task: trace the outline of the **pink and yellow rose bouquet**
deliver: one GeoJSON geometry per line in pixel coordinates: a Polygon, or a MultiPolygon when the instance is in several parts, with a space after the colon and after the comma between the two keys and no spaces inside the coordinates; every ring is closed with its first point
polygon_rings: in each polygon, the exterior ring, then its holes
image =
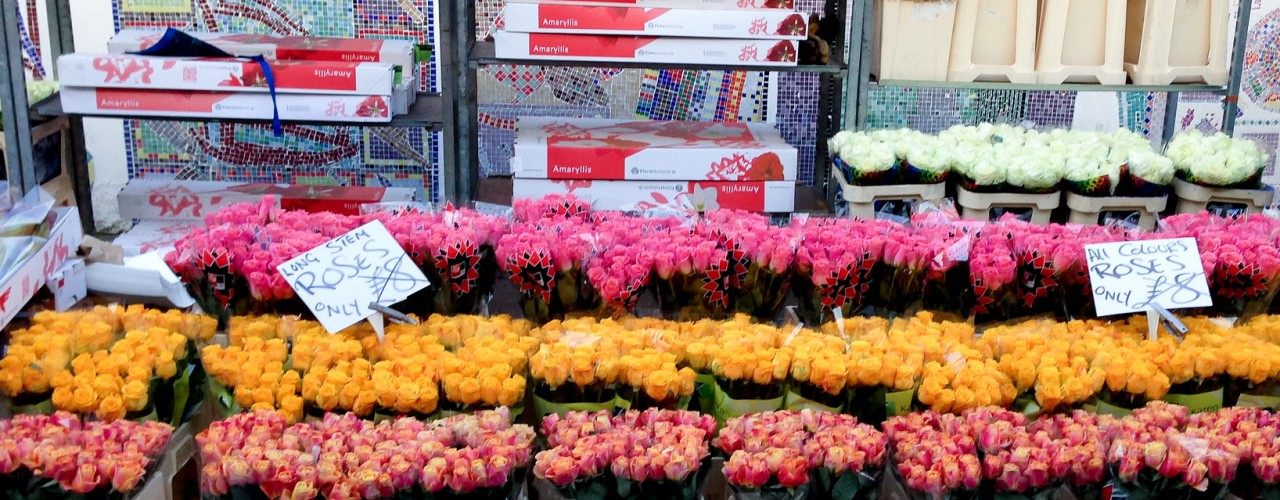
{"type": "Polygon", "coordinates": [[[426,422],[407,417],[375,423],[350,415],[327,414],[321,421],[288,425],[283,414],[263,411],[240,414],[214,424],[196,437],[201,459],[200,490],[205,498],[388,498],[399,495],[421,498],[506,498],[520,479],[531,458],[534,429],[523,425],[512,425],[509,413],[502,409],[426,422]]]}
{"type": "Polygon", "coordinates": [[[699,498],[703,481],[709,469],[709,441],[716,424],[710,416],[688,411],[651,409],[643,411],[630,411],[614,416],[607,412],[570,412],[564,415],[550,414],[544,418],[542,426],[548,440],[548,449],[537,454],[534,467],[535,476],[550,482],[567,498],[592,499],[614,498],[627,499],[670,499],[691,500],[699,498]]]}
{"type": "Polygon", "coordinates": [[[91,498],[121,499],[138,489],[159,457],[167,447],[173,428],[164,423],[120,421],[109,422],[84,420],[65,411],[49,415],[18,415],[9,420],[0,420],[0,489],[7,498],[73,498],[79,496],[91,498]]]}
{"type": "Polygon", "coordinates": [[[930,499],[971,498],[976,495],[983,479],[982,465],[977,453],[977,441],[972,437],[973,431],[964,417],[928,411],[893,417],[885,422],[884,429],[889,441],[895,470],[913,497],[930,499]]]}
{"type": "Polygon", "coordinates": [[[1196,491],[1225,491],[1226,485],[1233,480],[1240,463],[1240,451],[1228,436],[1215,435],[1211,430],[1213,425],[1199,425],[1188,429],[1189,418],[1187,408],[1162,402],[1153,402],[1108,426],[1105,431],[1110,441],[1107,459],[1116,482],[1116,488],[1127,492],[1131,498],[1164,498],[1174,495],[1184,495],[1196,491]]]}

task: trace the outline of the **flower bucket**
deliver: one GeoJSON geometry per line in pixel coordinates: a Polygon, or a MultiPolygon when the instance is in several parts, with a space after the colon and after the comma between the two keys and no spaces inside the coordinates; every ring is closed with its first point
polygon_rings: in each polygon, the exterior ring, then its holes
{"type": "Polygon", "coordinates": [[[563,416],[569,412],[576,411],[594,412],[604,410],[612,412],[616,408],[617,400],[616,390],[608,389],[602,391],[600,400],[594,401],[553,401],[549,399],[560,399],[555,396],[564,394],[558,389],[546,389],[539,385],[532,394],[535,416],[539,418],[554,413],[563,416]]]}

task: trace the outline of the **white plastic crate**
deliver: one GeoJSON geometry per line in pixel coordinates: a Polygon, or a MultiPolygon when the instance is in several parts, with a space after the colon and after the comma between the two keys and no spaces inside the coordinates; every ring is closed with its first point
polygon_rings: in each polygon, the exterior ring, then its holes
{"type": "Polygon", "coordinates": [[[881,48],[878,52],[873,51],[873,72],[881,79],[940,81],[946,80],[949,63],[956,9],[956,0],[875,0],[874,9],[873,41],[881,48]]]}
{"type": "Polygon", "coordinates": [[[1245,189],[1212,188],[1198,185],[1179,179],[1174,179],[1173,184],[1175,194],[1177,198],[1176,213],[1197,213],[1205,211],[1224,216],[1233,216],[1260,213],[1273,202],[1274,191],[1270,189],[1261,189],[1257,190],[1245,189]]]}
{"type": "Polygon", "coordinates": [[[1229,0],[1128,0],[1128,7],[1125,52],[1125,67],[1135,84],[1148,85],[1165,85],[1175,83],[1204,83],[1214,85],[1227,84],[1229,66],[1228,57],[1229,32],[1228,19],[1230,4],[1229,0]]]}
{"type": "Polygon", "coordinates": [[[1036,82],[1035,66],[1038,13],[1038,3],[1019,0],[958,0],[949,71],[949,80],[962,82],[989,81],[1030,84],[1036,82]]]}
{"type": "MultiPolygon", "coordinates": [[[[873,219],[877,217],[877,204],[886,202],[891,203],[900,203],[904,206],[909,206],[911,202],[922,201],[938,202],[946,197],[946,183],[890,185],[880,186],[857,186],[849,184],[838,171],[833,170],[832,176],[841,188],[842,197],[847,203],[849,210],[849,216],[854,218],[873,219]]],[[[909,209],[906,215],[909,216],[909,209]]]]}
{"type": "Polygon", "coordinates": [[[1039,0],[1040,13],[1037,66],[1038,81],[1045,84],[1078,83],[1096,83],[1110,85],[1126,84],[1124,65],[1126,0],[1039,0]]]}
{"type": "Polygon", "coordinates": [[[1061,201],[1061,195],[1057,191],[1041,194],[1005,193],[980,193],[969,191],[957,185],[957,204],[960,208],[960,215],[965,218],[975,220],[997,220],[1007,213],[1012,213],[1029,222],[1043,224],[1050,222],[1052,211],[1058,207],[1061,201]]]}
{"type": "Polygon", "coordinates": [[[1167,207],[1168,196],[1152,197],[1091,197],[1068,192],[1065,196],[1065,202],[1070,211],[1070,219],[1071,223],[1106,225],[1112,221],[1131,223],[1144,230],[1150,230],[1154,228],[1160,213],[1167,207]]]}

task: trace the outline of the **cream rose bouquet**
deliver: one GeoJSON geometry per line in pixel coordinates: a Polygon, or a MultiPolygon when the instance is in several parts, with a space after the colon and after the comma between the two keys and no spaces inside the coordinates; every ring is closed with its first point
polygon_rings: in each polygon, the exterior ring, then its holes
{"type": "Polygon", "coordinates": [[[834,154],[833,161],[850,183],[856,185],[882,185],[892,183],[897,176],[898,157],[893,147],[874,139],[869,133],[842,131],[828,141],[829,150],[834,154]]]}
{"type": "Polygon", "coordinates": [[[1172,139],[1166,149],[1166,155],[1171,159],[1179,177],[1197,184],[1214,187],[1256,189],[1259,185],[1262,171],[1268,159],[1268,155],[1261,150],[1251,140],[1235,139],[1220,133],[1210,136],[1206,136],[1196,131],[1188,131],[1179,134],[1172,139]]]}

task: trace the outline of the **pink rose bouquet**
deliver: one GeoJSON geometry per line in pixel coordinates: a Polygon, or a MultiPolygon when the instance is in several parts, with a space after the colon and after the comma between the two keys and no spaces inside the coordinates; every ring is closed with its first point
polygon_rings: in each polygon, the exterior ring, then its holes
{"type": "Polygon", "coordinates": [[[563,217],[516,223],[508,234],[501,237],[497,247],[498,264],[507,274],[518,290],[520,304],[526,319],[542,324],[552,319],[563,319],[565,314],[596,309],[599,299],[588,282],[584,270],[584,264],[590,249],[588,241],[592,236],[592,228],[582,217],[563,217]]]}
{"type": "Polygon", "coordinates": [[[396,214],[380,213],[369,215],[370,219],[381,220],[386,227],[431,282],[431,286],[406,301],[410,311],[423,315],[432,313],[451,314],[473,314],[481,311],[481,302],[488,300],[492,293],[497,269],[495,250],[500,237],[508,231],[509,222],[501,217],[482,214],[470,209],[459,209],[449,205],[439,212],[409,211],[396,214]]]}
{"type": "Polygon", "coordinates": [[[971,495],[977,491],[983,478],[982,465],[977,454],[977,442],[972,436],[973,431],[963,417],[929,411],[893,417],[885,421],[884,428],[893,452],[895,469],[905,485],[915,496],[922,498],[941,499],[971,495]]]}
{"type": "Polygon", "coordinates": [[[6,492],[6,498],[32,498],[90,496],[106,498],[121,498],[139,488],[154,463],[167,447],[173,428],[164,423],[118,420],[113,422],[85,421],[70,413],[58,412],[52,415],[18,415],[9,420],[0,421],[0,491],[6,492]]]}
{"type": "Polygon", "coordinates": [[[708,468],[709,450],[708,441],[716,425],[712,417],[694,412],[650,409],[643,411],[630,411],[611,417],[608,412],[569,412],[563,417],[551,414],[544,418],[543,425],[550,448],[537,454],[534,467],[534,476],[550,481],[568,498],[670,498],[689,500],[698,499],[708,468]]]}
{"type": "Polygon", "coordinates": [[[775,319],[780,312],[791,283],[790,277],[796,252],[804,236],[802,230],[795,225],[780,226],[771,224],[769,217],[765,215],[735,210],[718,210],[706,213],[704,229],[729,252],[729,260],[735,263],[730,271],[737,274],[732,283],[737,288],[733,306],[735,311],[766,321],[775,319]]]}
{"type": "Polygon", "coordinates": [[[852,317],[869,304],[870,294],[874,287],[887,239],[885,235],[893,229],[892,223],[880,221],[833,219],[810,219],[792,224],[806,236],[796,254],[793,287],[799,300],[799,315],[806,324],[819,325],[837,311],[843,317],[852,317]]]}
{"type": "Polygon", "coordinates": [[[884,262],[888,269],[886,277],[881,283],[881,300],[884,307],[895,312],[904,313],[918,307],[922,307],[964,318],[968,317],[970,311],[965,302],[970,293],[968,262],[972,238],[968,233],[969,227],[947,224],[932,224],[914,228],[897,227],[888,233],[884,253],[884,262]]]}
{"type": "Polygon", "coordinates": [[[375,423],[351,415],[328,414],[319,422],[288,425],[281,413],[266,411],[244,413],[216,423],[196,437],[201,458],[200,487],[203,496],[218,498],[266,497],[271,498],[389,498],[397,495],[446,497],[476,495],[509,495],[530,461],[534,431],[526,425],[512,425],[505,409],[458,416],[427,423],[406,417],[375,423]]]}
{"type": "Polygon", "coordinates": [[[660,307],[665,318],[674,320],[693,321],[701,319],[721,319],[729,317],[733,310],[731,302],[734,296],[731,286],[738,276],[730,268],[737,268],[743,264],[730,259],[735,256],[718,241],[708,236],[698,223],[692,222],[666,228],[653,234],[647,245],[652,249],[654,270],[653,281],[660,307]]]}
{"type": "Polygon", "coordinates": [[[1270,311],[1280,285],[1280,249],[1276,248],[1280,237],[1280,222],[1265,215],[1253,215],[1230,219],[1224,219],[1207,213],[1178,215],[1162,221],[1167,237],[1194,237],[1201,255],[1214,304],[1213,312],[1221,316],[1250,317],[1270,311]]]}
{"type": "Polygon", "coordinates": [[[975,234],[969,260],[970,282],[973,297],[972,312],[977,324],[1004,321],[1020,316],[1021,310],[1017,300],[1016,266],[1011,243],[1011,232],[1001,223],[987,225],[975,234]]]}
{"type": "Polygon", "coordinates": [[[1205,492],[1212,487],[1217,491],[1225,491],[1226,485],[1233,480],[1239,465],[1241,452],[1228,436],[1217,435],[1212,430],[1215,425],[1198,417],[1197,425],[1190,428],[1186,425],[1189,421],[1186,408],[1161,402],[1153,402],[1107,427],[1106,432],[1110,440],[1107,461],[1113,470],[1117,488],[1127,492],[1131,498],[1162,498],[1194,491],[1205,492]]]}

